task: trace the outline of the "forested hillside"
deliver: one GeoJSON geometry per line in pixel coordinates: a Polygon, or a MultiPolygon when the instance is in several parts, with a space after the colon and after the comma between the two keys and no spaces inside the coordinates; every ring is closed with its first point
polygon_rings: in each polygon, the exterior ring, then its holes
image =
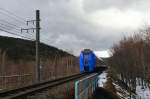
{"type": "MultiPolygon", "coordinates": [[[[30,58],[34,59],[35,55],[35,41],[30,41],[17,38],[6,37],[0,36],[0,51],[4,52],[5,51],[7,52],[8,58],[13,59],[13,60],[16,59],[32,59],[30,58]]],[[[41,43],[40,46],[40,56],[43,57],[54,57],[56,54],[57,53],[62,56],[69,55],[66,51],[65,53],[64,51],[51,46],[49,46],[43,43],[41,43]]]]}

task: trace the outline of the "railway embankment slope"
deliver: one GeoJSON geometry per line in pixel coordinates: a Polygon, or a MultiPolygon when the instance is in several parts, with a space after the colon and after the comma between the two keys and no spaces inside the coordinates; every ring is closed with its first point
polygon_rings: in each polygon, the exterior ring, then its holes
{"type": "Polygon", "coordinates": [[[95,90],[95,91],[93,95],[94,99],[120,99],[120,98],[111,92],[103,88],[99,87],[95,90]]]}

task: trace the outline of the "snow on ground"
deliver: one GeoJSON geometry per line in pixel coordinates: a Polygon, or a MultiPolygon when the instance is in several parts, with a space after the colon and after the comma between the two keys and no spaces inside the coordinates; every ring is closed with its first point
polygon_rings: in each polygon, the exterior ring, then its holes
{"type": "MultiPolygon", "coordinates": [[[[113,84],[115,87],[117,91],[117,95],[120,97],[122,98],[120,99],[130,99],[130,94],[129,93],[129,92],[118,85],[119,84],[114,83],[113,84]]],[[[131,99],[135,99],[133,98],[131,98],[131,99]]]]}
{"type": "Polygon", "coordinates": [[[139,98],[140,99],[150,99],[150,89],[148,88],[142,88],[142,86],[137,86],[136,89],[137,99],[139,98]]]}
{"type": "MultiPolygon", "coordinates": [[[[121,99],[130,99],[129,94],[125,89],[123,89],[118,85],[114,83],[113,84],[117,90],[117,95],[121,97],[123,98],[121,99]]],[[[102,72],[104,73],[100,74],[98,78],[99,78],[98,83],[99,88],[100,87],[104,87],[104,86],[107,81],[107,72],[102,72]]],[[[135,98],[130,98],[133,99],[135,98]]]]}
{"type": "MultiPolygon", "coordinates": [[[[141,87],[143,86],[137,86],[136,89],[136,94],[133,94],[132,92],[132,98],[131,99],[150,99],[150,89],[149,88],[145,88],[145,89],[141,87]]],[[[128,91],[122,88],[118,85],[114,83],[113,84],[115,87],[117,91],[117,95],[121,97],[123,98],[121,99],[130,99],[130,96],[129,98],[130,95],[128,91]]]]}
{"type": "MultiPolygon", "coordinates": [[[[136,90],[136,94],[131,93],[133,94],[132,95],[131,99],[150,99],[150,89],[148,88],[142,88],[142,86],[137,85],[136,90]]],[[[121,99],[130,99],[130,93],[126,90],[122,88],[122,87],[115,83],[112,84],[115,86],[115,87],[117,91],[117,95],[121,97],[121,99]]],[[[104,73],[100,74],[98,78],[99,78],[98,82],[98,86],[100,87],[104,87],[104,86],[107,81],[107,72],[102,72],[104,73]]]]}
{"type": "Polygon", "coordinates": [[[106,84],[107,78],[107,73],[106,72],[102,72],[104,73],[100,74],[98,78],[99,78],[98,83],[99,88],[100,87],[104,87],[105,82],[106,84]]]}

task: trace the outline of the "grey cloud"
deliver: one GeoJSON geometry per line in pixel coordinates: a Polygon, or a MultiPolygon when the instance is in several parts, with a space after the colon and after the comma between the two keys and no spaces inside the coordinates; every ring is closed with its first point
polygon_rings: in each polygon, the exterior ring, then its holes
{"type": "Polygon", "coordinates": [[[85,12],[82,12],[83,9],[78,7],[78,1],[80,0],[2,0],[4,1],[0,1],[0,6],[28,19],[34,19],[35,15],[35,10],[40,8],[41,12],[41,41],[47,44],[55,46],[64,49],[73,49],[76,54],[81,50],[84,48],[90,48],[96,50],[104,50],[108,49],[112,46],[114,42],[118,41],[122,35],[121,32],[124,31],[129,31],[124,29],[125,30],[113,29],[109,28],[100,26],[98,27],[92,24],[86,19],[86,15],[88,15],[88,12],[90,10],[94,11],[98,9],[103,9],[105,8],[114,6],[119,7],[123,7],[127,6],[131,3],[135,2],[137,0],[117,0],[117,3],[116,0],[84,0],[83,4],[83,8],[88,11],[85,12]]]}
{"type": "Polygon", "coordinates": [[[111,8],[116,8],[121,9],[123,10],[132,8],[138,10],[136,9],[141,10],[139,9],[143,10],[147,10],[147,7],[148,9],[150,5],[150,1],[148,0],[84,0],[84,10],[90,12],[92,12],[96,10],[99,10],[111,8]]]}

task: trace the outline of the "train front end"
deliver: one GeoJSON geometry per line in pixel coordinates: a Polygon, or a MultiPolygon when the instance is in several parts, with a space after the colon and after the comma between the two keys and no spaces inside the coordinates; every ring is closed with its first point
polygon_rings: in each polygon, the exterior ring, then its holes
{"type": "Polygon", "coordinates": [[[94,71],[96,63],[96,58],[94,53],[92,53],[94,52],[88,49],[84,49],[86,50],[81,51],[80,56],[80,72],[90,72],[94,71]]]}

